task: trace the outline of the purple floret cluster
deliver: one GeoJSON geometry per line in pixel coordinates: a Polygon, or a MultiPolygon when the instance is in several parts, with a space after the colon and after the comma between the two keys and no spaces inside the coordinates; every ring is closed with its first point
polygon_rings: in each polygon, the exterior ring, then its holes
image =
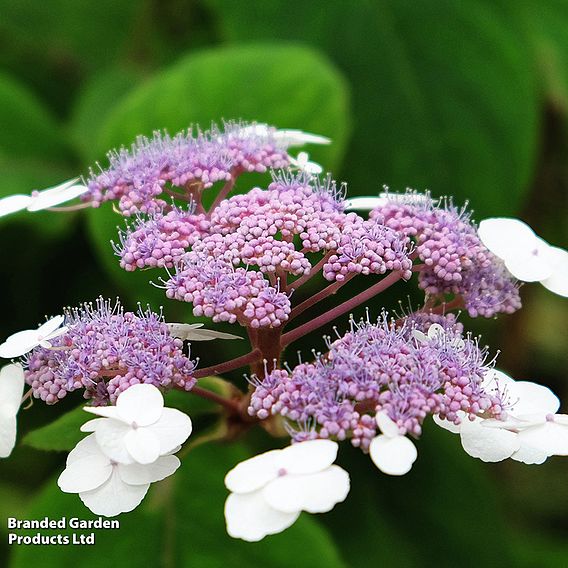
{"type": "Polygon", "coordinates": [[[24,364],[26,381],[32,388],[33,396],[51,404],[56,403],[70,392],[84,388],[84,398],[92,399],[95,405],[114,404],[119,394],[134,384],[148,383],[164,389],[175,387],[190,390],[196,382],[192,377],[195,365],[183,351],[183,342],[171,335],[161,315],[152,312],[149,308],[136,313],[124,311],[120,304],[99,298],[95,304],[87,303],[81,307],[65,311],[65,324],[68,328],[66,333],[53,340],[51,348],[37,347],[26,356],[24,364]]]}
{"type": "Polygon", "coordinates": [[[401,434],[420,436],[424,419],[434,413],[456,424],[460,422],[458,410],[472,416],[500,417],[505,403],[500,393],[485,391],[482,386],[483,378],[492,367],[485,352],[472,337],[462,335],[462,328],[453,315],[443,316],[424,313],[401,320],[390,320],[384,313],[375,324],[366,319],[358,323],[352,322],[350,331],[328,345],[329,351],[311,363],[301,363],[292,370],[274,370],[263,379],[253,378],[254,389],[248,413],[261,419],[280,414],[290,423],[290,431],[295,441],[316,438],[350,439],[354,446],[367,450],[376,432],[375,413],[384,409],[397,424],[401,434]],[[418,338],[414,331],[426,332],[433,323],[441,324],[446,333],[427,340],[418,338]]]}
{"type": "Polygon", "coordinates": [[[109,167],[91,172],[87,183],[89,190],[82,198],[87,201],[91,201],[95,206],[110,200],[118,200],[118,207],[124,215],[132,215],[139,212],[152,213],[160,211],[168,204],[164,197],[172,187],[182,188],[199,199],[200,192],[220,181],[227,181],[242,172],[263,172],[270,168],[283,168],[289,165],[286,141],[275,136],[276,128],[256,128],[252,125],[239,122],[225,122],[222,129],[215,126],[206,131],[190,129],[171,137],[167,133],[155,132],[152,138],[139,137],[129,149],[124,148],[108,153],[109,167]]]}
{"type": "Polygon", "coordinates": [[[482,316],[491,317],[499,313],[512,313],[522,307],[517,282],[510,276],[503,263],[484,246],[477,234],[477,230],[465,208],[459,209],[443,198],[438,205],[427,195],[409,193],[403,197],[396,194],[387,195],[382,205],[371,212],[370,217],[378,220],[396,231],[415,240],[417,257],[425,263],[425,270],[420,272],[419,285],[429,296],[441,296],[445,294],[453,294],[462,298],[464,306],[472,317],[482,316]]]}
{"type": "Polygon", "coordinates": [[[170,278],[164,282],[167,297],[193,303],[194,314],[254,328],[283,326],[291,311],[290,294],[294,286],[294,278],[312,275],[314,257],[321,260],[319,268],[327,280],[340,283],[355,275],[384,274],[388,271],[398,271],[406,280],[411,277],[410,239],[375,220],[366,220],[354,213],[344,212],[343,189],[329,178],[322,180],[309,175],[287,173],[275,174],[268,189],[255,188],[246,194],[222,200],[210,215],[196,214],[176,208],[168,213],[151,215],[146,222],[141,219],[121,235],[121,244],[115,247],[122,266],[128,270],[150,267],[173,268],[170,278]]]}

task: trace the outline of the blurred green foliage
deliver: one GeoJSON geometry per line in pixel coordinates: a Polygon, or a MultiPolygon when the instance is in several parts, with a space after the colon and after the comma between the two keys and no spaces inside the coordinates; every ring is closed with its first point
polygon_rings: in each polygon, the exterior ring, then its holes
{"type": "MultiPolygon", "coordinates": [[[[131,143],[136,135],[167,127],[172,133],[189,125],[234,118],[254,119],[331,136],[333,146],[313,149],[313,157],[349,185],[350,195],[374,194],[385,184],[398,191],[408,186],[470,202],[477,215],[521,215],[547,239],[567,247],[568,2],[564,0],[477,0],[428,2],[404,0],[286,0],[147,0],[141,1],[3,0],[0,4],[0,196],[45,187],[89,170],[113,146],[131,143]]],[[[464,456],[455,437],[427,427],[415,469],[403,479],[381,477],[364,454],[344,446],[339,462],[350,471],[353,487],[349,499],[327,515],[307,517],[284,533],[254,545],[230,540],[223,531],[224,473],[236,462],[275,443],[257,432],[235,445],[194,445],[184,458],[182,469],[172,480],[154,486],[141,509],[121,517],[121,531],[99,533],[97,547],[7,548],[5,522],[0,522],[0,564],[12,566],[100,566],[103,561],[130,566],[365,566],[369,561],[395,567],[491,565],[533,567],[568,565],[566,464],[558,457],[537,468],[511,463],[490,466],[464,456]]],[[[130,309],[138,302],[163,305],[168,319],[190,320],[190,307],[165,300],[162,291],[147,284],[159,276],[152,272],[128,274],[120,270],[109,243],[122,221],[109,207],[66,215],[21,213],[0,221],[3,254],[0,337],[36,324],[44,315],[98,296],[121,296],[130,309]]],[[[83,416],[80,393],[50,408],[38,403],[20,415],[21,442],[10,459],[0,462],[0,509],[3,517],[90,516],[76,496],[63,495],[54,484],[68,448],[75,442],[83,416]]],[[[522,292],[525,310],[495,322],[462,320],[473,332],[482,332],[493,351],[502,348],[500,367],[520,377],[539,379],[567,398],[568,302],[527,285],[522,292]]],[[[195,440],[216,434],[215,406],[192,407],[196,400],[172,396],[168,403],[185,409],[195,417],[195,440]]],[[[195,346],[203,364],[241,353],[245,342],[224,342],[221,347],[195,346]]],[[[370,305],[373,315],[410,292],[399,287],[370,305]]],[[[306,352],[324,347],[317,334],[296,346],[306,352]]],[[[264,181],[244,176],[237,191],[264,181]]],[[[347,295],[368,282],[354,282],[347,295]]],[[[238,371],[231,378],[243,384],[238,371]]]]}

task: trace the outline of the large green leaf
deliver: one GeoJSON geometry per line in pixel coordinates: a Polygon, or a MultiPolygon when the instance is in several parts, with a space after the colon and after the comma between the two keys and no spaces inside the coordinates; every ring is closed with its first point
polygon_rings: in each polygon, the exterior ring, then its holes
{"type": "Polygon", "coordinates": [[[527,41],[514,9],[504,10],[496,3],[443,0],[434,3],[399,0],[359,1],[346,6],[342,0],[329,0],[323,9],[319,3],[292,0],[284,4],[279,0],[253,0],[246,11],[230,0],[209,0],[217,8],[226,38],[246,41],[271,37],[308,41],[322,47],[344,71],[353,86],[355,126],[344,173],[354,195],[377,191],[384,182],[396,190],[409,186],[420,189],[429,188],[437,195],[455,195],[461,201],[470,198],[475,209],[482,215],[514,213],[522,203],[532,174],[537,133],[538,94],[527,41]]]}
{"type": "Polygon", "coordinates": [[[0,156],[32,157],[44,159],[65,158],[65,145],[62,139],[60,127],[51,115],[34,96],[23,86],[7,75],[0,74],[0,122],[3,126],[0,130],[0,156]]]}
{"type": "Polygon", "coordinates": [[[77,443],[87,435],[80,431],[80,427],[86,422],[94,418],[94,416],[84,411],[81,407],[68,412],[59,417],[55,420],[47,425],[30,432],[23,438],[22,443],[40,450],[69,451],[74,448],[77,443]]]}
{"type": "Polygon", "coordinates": [[[81,89],[74,103],[70,126],[71,135],[86,162],[93,162],[98,156],[92,143],[93,139],[97,139],[99,131],[106,117],[125,95],[141,82],[143,76],[141,72],[134,67],[123,66],[107,69],[91,78],[81,89]]]}
{"type": "Polygon", "coordinates": [[[283,128],[297,128],[329,136],[334,140],[330,147],[313,148],[313,155],[329,168],[337,166],[345,148],[349,127],[348,97],[346,85],[341,75],[325,57],[313,49],[294,44],[261,43],[252,45],[206,50],[189,55],[136,90],[113,110],[102,128],[96,147],[100,153],[118,145],[131,143],[138,134],[151,134],[153,130],[166,128],[172,133],[186,128],[192,123],[207,127],[213,121],[218,122],[222,119],[241,119],[267,122],[283,128]]]}
{"type": "MultiPolygon", "coordinates": [[[[266,568],[341,568],[345,566],[339,557],[334,545],[326,532],[313,517],[304,514],[295,525],[283,533],[267,538],[259,543],[247,543],[229,538],[224,529],[223,506],[227,493],[222,480],[226,472],[239,461],[249,456],[241,445],[216,445],[208,444],[196,448],[183,458],[182,467],[173,477],[152,487],[142,506],[132,513],[120,516],[121,530],[96,530],[96,546],[49,546],[45,547],[23,546],[12,548],[11,568],[20,568],[40,565],[45,568],[99,567],[103,557],[106,564],[133,567],[160,566],[190,568],[241,568],[245,566],[262,566],[266,568]]],[[[61,493],[56,486],[52,479],[35,500],[25,518],[45,518],[76,517],[88,519],[95,518],[82,505],[78,497],[61,493]]],[[[16,531],[20,534],[31,534],[37,531],[16,531]]]]}

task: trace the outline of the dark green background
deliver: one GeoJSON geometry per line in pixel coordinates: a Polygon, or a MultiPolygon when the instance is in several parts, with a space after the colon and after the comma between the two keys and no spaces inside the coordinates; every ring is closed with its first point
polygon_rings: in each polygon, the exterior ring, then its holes
{"type": "MultiPolygon", "coordinates": [[[[398,191],[408,186],[470,202],[477,220],[490,215],[519,215],[551,242],[567,248],[568,2],[557,0],[481,1],[245,0],[96,0],[0,0],[0,196],[41,188],[87,171],[110,147],[130,143],[137,134],[167,127],[171,133],[198,121],[204,127],[223,118],[255,119],[332,136],[331,148],[313,148],[313,156],[349,186],[350,195],[375,194],[385,184],[398,191]]],[[[414,470],[402,479],[381,476],[367,457],[343,444],[339,462],[351,472],[353,486],[348,501],[326,516],[303,518],[293,529],[254,545],[230,540],[222,530],[223,474],[237,461],[273,443],[256,432],[234,446],[202,446],[188,453],[181,470],[169,481],[153,487],[142,508],[121,518],[121,531],[101,533],[96,548],[7,548],[5,517],[88,516],[76,496],[61,495],[53,480],[63,467],[65,453],[37,449],[67,447],[77,433],[76,421],[19,444],[11,458],[0,463],[0,564],[12,566],[190,566],[311,566],[488,566],[552,567],[568,565],[568,464],[556,457],[537,467],[509,462],[489,466],[464,455],[458,439],[427,424],[414,470]]],[[[105,206],[101,210],[65,215],[51,213],[23,214],[0,220],[2,287],[0,337],[37,324],[44,316],[99,295],[120,296],[130,309],[139,301],[163,304],[169,319],[190,318],[187,306],[166,301],[147,281],[159,275],[121,273],[108,243],[121,220],[105,206]]],[[[543,382],[567,399],[568,302],[536,286],[522,287],[524,310],[496,321],[461,320],[499,354],[499,367],[517,377],[543,382]]],[[[50,409],[38,403],[18,417],[21,436],[81,404],[79,393],[50,409]]],[[[404,285],[369,305],[373,315],[407,297],[416,305],[420,295],[404,285]]],[[[214,424],[210,408],[173,398],[170,404],[185,405],[196,419],[196,438],[214,424]]],[[[227,359],[247,346],[223,344],[218,347],[194,346],[206,366],[222,348],[227,359]]],[[[296,346],[304,351],[323,348],[321,330],[296,346]]],[[[250,177],[238,181],[241,192],[265,179],[250,177]]],[[[342,291],[343,298],[370,284],[365,279],[342,291]]],[[[240,371],[231,377],[243,385],[240,371]]]]}

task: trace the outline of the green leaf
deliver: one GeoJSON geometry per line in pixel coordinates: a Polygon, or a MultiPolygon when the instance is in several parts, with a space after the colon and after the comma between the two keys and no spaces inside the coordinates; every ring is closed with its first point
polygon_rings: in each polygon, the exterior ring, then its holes
{"type": "Polygon", "coordinates": [[[320,160],[328,168],[337,167],[345,147],[349,126],[348,93],[343,77],[327,59],[315,50],[295,44],[261,43],[243,46],[205,50],[186,57],[137,89],[113,110],[102,128],[96,147],[100,153],[122,144],[130,144],[139,133],[149,135],[156,129],[167,129],[172,133],[186,128],[192,123],[198,123],[205,128],[213,121],[218,122],[223,118],[253,120],[270,123],[282,128],[297,128],[331,137],[334,143],[328,147],[309,147],[315,161],[320,160]]]}
{"type": "Polygon", "coordinates": [[[80,431],[80,427],[94,416],[86,412],[80,407],[66,413],[47,425],[30,432],[23,438],[22,442],[27,445],[40,450],[69,451],[74,448],[77,443],[87,435],[80,431]]]}
{"type": "Polygon", "coordinates": [[[51,159],[64,157],[66,149],[59,126],[51,115],[34,96],[23,86],[7,75],[0,74],[0,122],[3,126],[0,130],[0,156],[32,157],[44,159],[51,159]]]}
{"type": "Polygon", "coordinates": [[[343,174],[354,196],[377,192],[383,182],[397,191],[409,186],[422,190],[429,187],[435,195],[455,195],[460,203],[469,198],[479,216],[516,213],[523,203],[532,176],[538,133],[538,86],[531,66],[529,45],[516,9],[503,10],[498,3],[443,0],[435,3],[392,0],[352,3],[347,11],[343,0],[329,0],[323,10],[318,3],[292,0],[283,5],[280,0],[251,0],[245,10],[230,0],[208,0],[216,8],[226,38],[241,41],[271,38],[302,40],[321,47],[345,73],[352,86],[355,127],[343,174]]]}
{"type": "Polygon", "coordinates": [[[93,146],[92,141],[98,137],[100,128],[107,116],[125,95],[141,82],[144,75],[134,67],[118,67],[107,69],[91,78],[81,90],[78,95],[74,105],[69,128],[73,139],[87,163],[95,161],[99,156],[93,146]]]}
{"type": "Polygon", "coordinates": [[[545,2],[540,2],[536,0],[524,0],[515,6],[523,17],[523,23],[526,27],[534,53],[534,57],[538,71],[541,76],[545,94],[553,104],[556,110],[561,110],[565,117],[568,113],[568,4],[562,0],[549,0],[545,2]]]}

